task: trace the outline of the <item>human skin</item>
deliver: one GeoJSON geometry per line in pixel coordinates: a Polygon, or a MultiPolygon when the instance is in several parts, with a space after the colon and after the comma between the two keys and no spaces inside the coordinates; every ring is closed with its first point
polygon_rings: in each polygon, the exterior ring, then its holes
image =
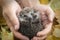
{"type": "MultiPolygon", "coordinates": [[[[39,4],[41,3],[37,0],[22,0],[21,1],[23,5],[21,6],[27,7],[31,7],[41,12],[43,20],[44,18],[45,13],[47,16],[48,14],[48,20],[47,20],[43,22],[45,29],[37,33],[38,34],[36,35],[40,37],[36,37],[32,38],[32,40],[38,40],[38,39],[42,40],[46,38],[48,33],[50,32],[52,28],[53,20],[55,15],[53,10],[51,9],[49,5],[45,5],[39,4]],[[48,23],[47,24],[47,22],[48,22],[48,23]],[[41,36],[42,36],[42,37],[41,38],[41,36]]],[[[21,0],[19,0],[17,0],[19,1],[21,0]]]]}
{"type": "MultiPolygon", "coordinates": [[[[5,17],[6,22],[8,26],[8,29],[9,27],[13,34],[15,34],[16,32],[18,38],[22,40],[27,40],[29,39],[20,33],[17,33],[17,31],[19,28],[19,22],[17,17],[20,12],[22,9],[21,8],[15,0],[0,0],[1,4],[0,5],[2,7],[3,11],[3,14],[2,12],[4,19],[5,17]]],[[[15,36],[16,36],[16,35],[15,35],[15,36]]]]}
{"type": "MultiPolygon", "coordinates": [[[[18,19],[17,16],[19,13],[22,10],[21,7],[15,2],[15,0],[13,0],[13,1],[12,0],[9,0],[9,2],[7,0],[6,1],[4,0],[2,1],[2,0],[0,0],[2,8],[3,7],[3,15],[7,23],[7,24],[10,29],[16,37],[22,40],[30,40],[28,39],[29,38],[19,33],[19,32],[16,31],[19,29],[19,22],[18,22],[18,19]],[[4,3],[3,2],[4,1],[4,3]],[[5,4],[5,3],[7,3],[5,4]],[[11,1],[12,1],[12,2],[11,1]],[[11,2],[11,3],[10,2],[11,2]]],[[[23,4],[22,7],[24,6],[24,7],[31,7],[39,11],[42,13],[42,16],[44,16],[46,14],[47,14],[49,19],[48,20],[49,20],[49,23],[45,24],[45,29],[40,32],[39,32],[36,34],[37,36],[33,37],[32,40],[42,40],[46,38],[47,34],[51,31],[53,20],[54,19],[54,13],[53,10],[50,8],[50,6],[47,5],[41,5],[38,0],[26,0],[25,2],[24,0],[21,0],[22,1],[22,3],[23,4]],[[41,37],[42,36],[42,37],[41,37]]],[[[45,23],[45,21],[44,22],[45,23]]]]}

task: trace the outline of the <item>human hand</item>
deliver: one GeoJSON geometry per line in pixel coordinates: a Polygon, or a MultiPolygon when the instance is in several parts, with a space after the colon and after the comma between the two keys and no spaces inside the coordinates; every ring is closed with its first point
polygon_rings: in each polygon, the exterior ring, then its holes
{"type": "MultiPolygon", "coordinates": [[[[34,38],[31,40],[44,40],[47,36],[47,34],[51,31],[51,27],[49,27],[49,25],[47,26],[46,27],[46,28],[41,31],[37,33],[36,37],[32,37],[34,38]]],[[[50,25],[50,26],[51,26],[52,25],[50,25]]]]}
{"type": "MultiPolygon", "coordinates": [[[[53,20],[55,16],[55,15],[52,9],[48,6],[44,5],[40,5],[39,7],[39,5],[35,7],[35,9],[40,11],[41,12],[41,16],[43,23],[44,29],[36,34],[38,35],[36,36],[40,37],[46,35],[50,32],[52,28],[53,20]],[[47,21],[46,19],[47,17],[47,21]],[[45,15],[46,15],[46,16],[45,17],[45,15]]],[[[44,39],[44,38],[43,37],[43,39],[44,39]]]]}
{"type": "Polygon", "coordinates": [[[35,36],[30,40],[43,40],[48,36],[46,35],[42,36],[38,36],[40,37],[35,36]]]}
{"type": "Polygon", "coordinates": [[[25,36],[26,37],[20,40],[29,40],[29,38],[25,36]]]}
{"type": "Polygon", "coordinates": [[[10,3],[6,2],[7,4],[2,6],[3,8],[3,15],[6,21],[9,28],[14,27],[15,30],[18,30],[19,28],[19,22],[17,17],[19,13],[21,10],[20,6],[16,3],[18,2],[13,1],[10,3]]]}
{"type": "Polygon", "coordinates": [[[30,39],[26,36],[25,36],[19,32],[17,31],[12,27],[10,29],[14,36],[19,39],[22,40],[28,40],[30,39]]]}
{"type": "Polygon", "coordinates": [[[7,4],[3,6],[3,15],[7,23],[7,24],[11,31],[14,35],[16,37],[23,40],[30,40],[28,39],[30,38],[26,37],[17,31],[19,28],[19,22],[17,17],[19,14],[21,10],[20,6],[14,1],[15,2],[11,2],[11,4],[8,4],[7,2],[7,4]]]}

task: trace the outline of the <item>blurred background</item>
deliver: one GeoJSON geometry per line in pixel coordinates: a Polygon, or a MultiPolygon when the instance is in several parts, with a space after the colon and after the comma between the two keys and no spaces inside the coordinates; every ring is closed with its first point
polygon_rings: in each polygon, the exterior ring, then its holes
{"type": "MultiPolygon", "coordinates": [[[[39,0],[41,4],[48,5],[50,5],[51,9],[52,8],[56,15],[55,16],[54,22],[53,25],[51,32],[52,33],[49,33],[47,38],[45,39],[48,40],[60,40],[60,0],[39,0]]],[[[2,15],[2,8],[0,6],[0,40],[14,40],[12,32],[10,32],[10,31],[7,27],[6,22],[2,15]]]]}

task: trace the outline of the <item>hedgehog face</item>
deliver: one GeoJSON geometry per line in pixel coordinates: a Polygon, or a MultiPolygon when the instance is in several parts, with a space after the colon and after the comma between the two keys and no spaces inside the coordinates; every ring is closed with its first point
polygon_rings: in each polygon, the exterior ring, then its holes
{"type": "Polygon", "coordinates": [[[20,23],[20,27],[18,31],[24,35],[28,37],[30,38],[28,39],[34,38],[32,37],[36,36],[37,32],[42,30],[43,28],[42,21],[41,23],[41,19],[40,16],[41,18],[40,12],[35,10],[36,9],[28,8],[24,8],[20,13],[18,17],[20,23]]]}
{"type": "Polygon", "coordinates": [[[37,21],[40,17],[40,12],[37,11],[33,9],[29,8],[24,8],[26,9],[22,9],[24,10],[20,12],[19,19],[22,23],[22,21],[29,22],[33,22],[37,21]]]}

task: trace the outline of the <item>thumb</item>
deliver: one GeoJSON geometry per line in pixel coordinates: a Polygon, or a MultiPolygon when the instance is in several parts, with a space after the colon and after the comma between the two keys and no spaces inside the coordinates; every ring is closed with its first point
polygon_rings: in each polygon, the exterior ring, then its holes
{"type": "Polygon", "coordinates": [[[17,16],[16,15],[13,17],[13,20],[11,20],[14,28],[16,30],[20,29],[19,28],[19,21],[17,16]]]}
{"type": "Polygon", "coordinates": [[[43,36],[48,34],[51,30],[52,29],[48,27],[43,30],[37,33],[37,36],[43,36]]]}

